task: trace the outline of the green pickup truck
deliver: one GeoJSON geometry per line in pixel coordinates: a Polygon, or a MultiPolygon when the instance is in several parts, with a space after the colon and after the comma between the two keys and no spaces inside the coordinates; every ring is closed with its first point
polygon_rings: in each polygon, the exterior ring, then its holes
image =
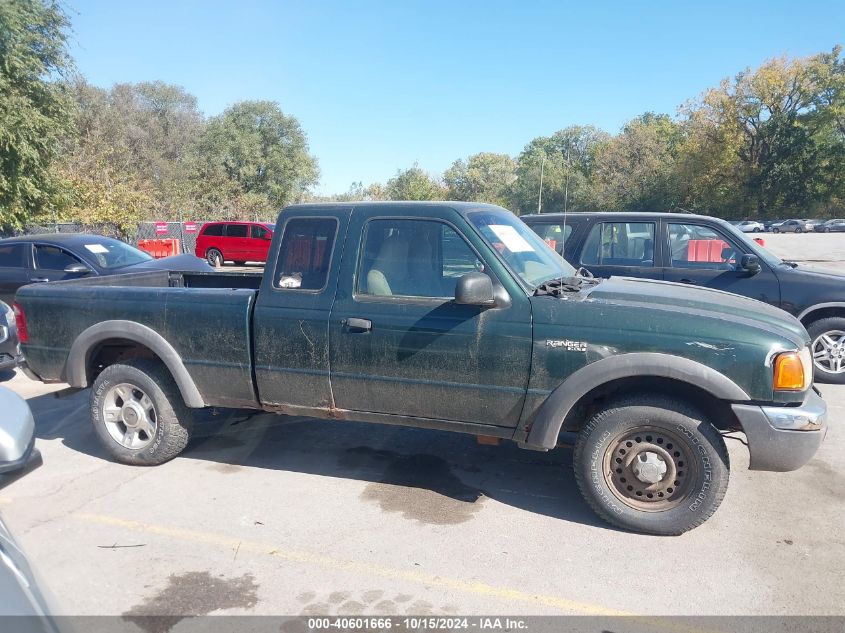
{"type": "Polygon", "coordinates": [[[37,379],[91,388],[90,412],[97,434],[114,458],[127,464],[156,465],[177,456],[190,440],[193,409],[209,407],[245,408],[320,418],[404,425],[474,434],[491,443],[509,438],[525,449],[548,451],[575,434],[574,473],[583,496],[599,515],[618,527],[654,534],[679,534],[701,524],[716,510],[728,486],[729,460],[722,434],[742,431],[747,438],[751,469],[785,471],[798,468],[814,456],[826,433],[826,405],[813,387],[808,333],[796,319],[770,305],[728,293],[642,279],[612,278],[601,281],[574,269],[513,214],[496,206],[467,203],[365,203],[290,206],[280,213],[264,274],[147,272],[25,286],[18,292],[16,308],[27,373],[37,379]]]}

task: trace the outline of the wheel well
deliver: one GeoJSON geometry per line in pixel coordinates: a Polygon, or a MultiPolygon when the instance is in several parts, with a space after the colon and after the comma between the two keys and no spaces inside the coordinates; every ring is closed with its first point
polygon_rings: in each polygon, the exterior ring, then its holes
{"type": "Polygon", "coordinates": [[[801,319],[801,323],[806,327],[812,324],[812,323],[821,319],[832,317],[840,317],[845,318],[845,308],[834,306],[832,307],[820,308],[807,314],[801,319]]]}
{"type": "Polygon", "coordinates": [[[650,393],[669,394],[694,406],[707,416],[714,426],[721,430],[740,430],[740,425],[728,403],[714,396],[706,390],[686,382],[670,378],[647,376],[638,376],[617,379],[601,385],[584,394],[570,410],[564,420],[561,430],[567,432],[577,432],[608,402],[620,396],[628,394],[646,394],[650,393]]]}
{"type": "Polygon", "coordinates": [[[160,357],[144,345],[132,340],[112,338],[99,342],[89,353],[86,365],[86,377],[89,385],[106,367],[131,358],[146,358],[161,361],[160,357]]]}

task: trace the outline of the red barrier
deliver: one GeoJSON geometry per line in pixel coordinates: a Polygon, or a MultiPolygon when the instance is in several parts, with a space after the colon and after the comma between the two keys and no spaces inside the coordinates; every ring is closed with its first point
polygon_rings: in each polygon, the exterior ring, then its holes
{"type": "Polygon", "coordinates": [[[727,247],[727,243],[721,240],[689,240],[688,245],[688,254],[687,261],[692,262],[723,262],[722,253],[723,249],[727,247]]]}
{"type": "Polygon", "coordinates": [[[181,244],[179,239],[145,239],[143,240],[138,240],[138,248],[146,252],[157,259],[179,254],[181,253],[181,244]]]}
{"type": "Polygon", "coordinates": [[[761,246],[765,247],[765,240],[762,238],[756,237],[752,239],[761,246]]]}

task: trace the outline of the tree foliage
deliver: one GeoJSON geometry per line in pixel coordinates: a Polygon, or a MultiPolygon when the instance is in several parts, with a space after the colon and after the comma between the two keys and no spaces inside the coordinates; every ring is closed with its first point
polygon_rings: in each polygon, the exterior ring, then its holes
{"type": "Polygon", "coordinates": [[[396,175],[387,182],[385,192],[387,199],[396,200],[416,200],[420,201],[445,199],[446,190],[437,179],[433,178],[415,164],[410,168],[397,171],[396,175]]]}
{"type": "Polygon", "coordinates": [[[483,152],[470,156],[465,162],[462,158],[454,162],[444,174],[443,179],[450,199],[464,201],[475,201],[492,203],[506,206],[509,202],[510,188],[516,180],[516,162],[509,155],[483,152]]]}
{"type": "Polygon", "coordinates": [[[72,108],[65,86],[59,79],[72,68],[66,47],[68,20],[59,3],[51,0],[16,0],[0,2],[0,228],[18,228],[32,215],[49,207],[57,193],[58,182],[51,165],[59,150],[61,139],[68,129],[72,108]]]}
{"type": "Polygon", "coordinates": [[[204,133],[195,147],[194,198],[198,203],[199,211],[207,216],[221,210],[244,211],[248,214],[273,210],[300,199],[310,186],[317,182],[319,174],[316,159],[309,154],[306,138],[297,120],[284,114],[274,101],[243,101],[229,108],[220,115],[210,119],[204,133]]]}

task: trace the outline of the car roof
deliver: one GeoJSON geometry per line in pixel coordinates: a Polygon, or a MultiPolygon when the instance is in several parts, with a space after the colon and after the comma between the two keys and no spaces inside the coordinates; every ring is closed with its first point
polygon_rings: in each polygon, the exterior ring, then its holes
{"type": "Polygon", "coordinates": [[[0,240],[0,244],[37,242],[65,246],[77,246],[93,240],[110,240],[115,238],[93,234],[79,233],[45,233],[43,234],[33,234],[14,237],[0,240]]]}
{"type": "Polygon", "coordinates": [[[289,211],[306,211],[310,209],[348,209],[353,208],[360,209],[385,207],[394,210],[401,210],[400,214],[429,209],[451,209],[463,214],[473,211],[484,210],[491,211],[495,210],[508,212],[508,210],[496,205],[484,203],[457,201],[350,201],[352,202],[310,203],[296,204],[285,207],[282,212],[289,211]]]}
{"type": "Polygon", "coordinates": [[[718,220],[724,222],[728,220],[705,215],[684,213],[662,212],[571,212],[567,214],[556,212],[552,213],[531,214],[520,216],[522,220],[536,220],[540,219],[561,220],[565,217],[588,217],[611,218],[638,218],[657,219],[664,218],[676,220],[718,220]]]}

